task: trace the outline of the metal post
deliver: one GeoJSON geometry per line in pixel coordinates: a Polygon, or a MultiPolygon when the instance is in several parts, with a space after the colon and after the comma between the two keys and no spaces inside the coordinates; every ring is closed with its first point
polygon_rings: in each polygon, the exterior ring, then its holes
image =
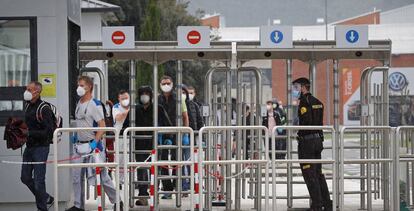
{"type": "MultiPolygon", "coordinates": [[[[254,102],[256,91],[256,86],[254,86],[255,81],[251,80],[251,84],[250,89],[251,93],[250,98],[250,105],[252,113],[252,114],[249,121],[251,126],[255,124],[254,119],[255,114],[254,116],[253,110],[256,109],[256,110],[259,108],[255,108],[256,104],[255,106],[254,102]]],[[[254,130],[250,130],[250,144],[249,148],[250,156],[251,159],[254,159],[254,151],[256,143],[255,132],[254,130]]],[[[249,178],[249,182],[250,180],[249,187],[249,196],[252,197],[253,197],[253,189],[255,185],[253,182],[254,182],[253,177],[254,172],[254,168],[250,168],[249,173],[250,171],[249,178]]],[[[254,205],[255,209],[256,207],[256,202],[254,205]]]]}
{"type": "MultiPolygon", "coordinates": [[[[153,93],[153,121],[154,127],[158,127],[158,76],[158,64],[157,60],[154,59],[156,58],[154,55],[153,68],[153,88],[154,86],[153,93]]],[[[158,211],[158,202],[159,198],[158,193],[158,172],[158,167],[157,165],[154,175],[155,178],[154,183],[154,188],[155,186],[154,193],[154,209],[158,211]]],[[[155,129],[153,137],[154,149],[157,149],[158,145],[158,133],[155,129]]],[[[156,152],[155,158],[159,159],[158,158],[158,150],[154,151],[156,152]]]]}
{"type": "MultiPolygon", "coordinates": [[[[179,127],[183,125],[182,108],[182,89],[183,85],[182,78],[182,73],[183,69],[182,62],[183,61],[179,60],[177,62],[178,67],[177,68],[177,106],[176,104],[177,112],[177,126],[179,127]]],[[[176,189],[178,193],[176,196],[176,205],[177,207],[181,207],[181,203],[182,179],[182,170],[184,167],[176,169],[176,173],[178,177],[176,181],[176,189]]],[[[176,156],[176,160],[178,161],[182,161],[182,136],[181,132],[178,132],[177,135],[177,143],[176,143],[179,147],[175,150],[176,156]]],[[[201,150],[199,153],[203,153],[201,150]]]]}
{"type": "Polygon", "coordinates": [[[311,85],[311,91],[312,95],[317,96],[317,94],[316,89],[317,91],[315,84],[316,84],[317,72],[316,66],[316,62],[315,60],[311,60],[309,63],[309,78],[311,85]]]}
{"type": "MultiPolygon", "coordinates": [[[[135,115],[136,111],[135,108],[136,96],[136,63],[133,59],[130,62],[130,82],[129,87],[130,85],[131,101],[131,106],[129,114],[130,126],[134,127],[136,123],[135,115]]],[[[132,207],[135,205],[133,196],[135,192],[134,177],[135,174],[132,170],[129,174],[130,179],[129,183],[128,183],[130,187],[129,191],[130,191],[129,195],[131,196],[129,199],[129,206],[132,207]]],[[[132,139],[132,135],[131,134],[129,141],[130,142],[129,147],[129,161],[135,161],[135,157],[133,152],[135,151],[134,143],[134,139],[132,139]]],[[[115,187],[118,188],[120,187],[115,187]]]]}
{"type": "MultiPolygon", "coordinates": [[[[232,71],[228,70],[226,75],[227,75],[226,81],[227,85],[226,90],[226,124],[227,126],[231,126],[232,114],[232,99],[231,95],[232,81],[232,71]]],[[[226,195],[226,208],[227,210],[231,210],[231,191],[232,187],[231,180],[231,165],[226,165],[226,187],[225,191],[226,195]]],[[[226,131],[225,145],[225,149],[226,153],[225,160],[231,160],[232,154],[232,139],[231,132],[233,131],[226,131]]]]}
{"type": "MultiPolygon", "coordinates": [[[[334,88],[334,119],[335,139],[333,136],[333,141],[337,141],[336,145],[337,147],[339,146],[338,139],[339,135],[340,117],[340,112],[339,101],[340,97],[339,82],[339,61],[337,60],[333,60],[334,88]]],[[[331,149],[333,150],[337,150],[336,156],[337,155],[336,161],[337,160],[339,160],[339,148],[335,149],[331,149]]],[[[331,197],[336,197],[339,204],[344,203],[339,200],[339,195],[335,196],[334,195],[331,197]]],[[[337,171],[338,173],[339,171],[339,162],[335,167],[337,171]]],[[[339,183],[337,183],[337,190],[341,190],[339,188],[339,183]]],[[[337,181],[339,181],[339,174],[337,174],[337,181]]],[[[330,104],[329,100],[328,103],[330,104]]]]}
{"type": "MultiPolygon", "coordinates": [[[[236,71],[237,85],[237,98],[236,96],[237,102],[237,114],[236,118],[237,122],[237,126],[241,126],[242,124],[242,84],[242,76],[243,72],[236,71]]],[[[241,185],[241,175],[240,176],[236,177],[235,190],[235,208],[236,210],[240,210],[241,206],[241,189],[240,191],[241,185]]],[[[237,147],[236,154],[236,158],[237,160],[241,160],[241,152],[242,148],[241,146],[242,144],[240,139],[243,137],[241,135],[242,131],[238,130],[237,131],[237,136],[235,136],[235,143],[237,147]]],[[[236,173],[240,172],[242,168],[241,164],[237,164],[236,167],[236,173]]]]}
{"type": "MultiPolygon", "coordinates": [[[[243,85],[242,88],[242,102],[244,102],[242,106],[243,118],[244,116],[242,124],[244,126],[248,125],[247,124],[247,118],[246,113],[247,115],[246,99],[247,101],[246,92],[246,85],[243,85]]],[[[243,130],[243,135],[242,133],[243,141],[242,145],[243,147],[243,159],[248,159],[247,152],[248,154],[247,145],[247,131],[245,130],[243,130]]],[[[244,172],[242,180],[242,198],[245,199],[246,197],[246,175],[244,172]]]]}
{"type": "MultiPolygon", "coordinates": [[[[292,67],[292,59],[288,59],[287,61],[286,59],[287,79],[287,125],[293,125],[293,120],[292,91],[292,67]]],[[[287,166],[287,204],[288,208],[292,208],[293,204],[293,200],[292,198],[293,194],[293,190],[292,180],[293,182],[292,173],[292,164],[288,163],[287,166]]],[[[292,148],[291,135],[292,134],[290,130],[287,130],[287,159],[292,159],[292,155],[291,152],[292,148]]]]}

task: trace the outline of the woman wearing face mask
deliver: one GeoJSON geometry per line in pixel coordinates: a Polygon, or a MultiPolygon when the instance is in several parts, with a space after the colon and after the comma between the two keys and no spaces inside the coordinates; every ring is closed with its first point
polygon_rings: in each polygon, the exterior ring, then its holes
{"type": "MultiPolygon", "coordinates": [[[[152,104],[153,92],[151,86],[141,86],[138,90],[138,98],[139,102],[136,108],[136,127],[154,127],[153,116],[153,102],[152,104]]],[[[135,149],[137,153],[135,155],[135,162],[142,162],[146,160],[150,154],[147,152],[153,149],[153,138],[145,139],[140,138],[135,140],[135,149]]],[[[164,109],[160,104],[158,107],[158,126],[172,126],[171,122],[168,118],[164,109]]],[[[137,179],[139,181],[148,181],[148,173],[147,169],[143,168],[138,168],[137,179]]],[[[139,196],[149,196],[148,189],[148,185],[140,183],[138,185],[139,192],[139,196]]],[[[134,203],[138,206],[147,206],[149,201],[145,198],[140,198],[134,203]]],[[[149,132],[136,132],[136,135],[153,135],[153,133],[148,131],[149,132]]],[[[161,137],[161,134],[158,135],[161,137]]]]}
{"type": "MultiPolygon", "coordinates": [[[[269,136],[269,152],[271,149],[272,144],[271,141],[271,135],[274,127],[281,125],[281,119],[280,115],[277,111],[277,110],[273,108],[273,102],[271,101],[267,101],[266,106],[267,111],[267,115],[264,117],[263,118],[262,125],[268,128],[269,136]]],[[[284,150],[279,148],[277,144],[276,143],[276,150],[284,150]]],[[[276,158],[279,158],[279,153],[276,153],[276,158]]],[[[271,157],[272,155],[270,154],[269,156],[271,157]]]]}

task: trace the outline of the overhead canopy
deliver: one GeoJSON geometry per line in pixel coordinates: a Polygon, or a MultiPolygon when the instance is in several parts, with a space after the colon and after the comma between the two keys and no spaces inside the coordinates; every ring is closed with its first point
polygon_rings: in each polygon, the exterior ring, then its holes
{"type": "MultiPolygon", "coordinates": [[[[231,42],[213,41],[210,48],[197,49],[179,48],[176,41],[159,41],[135,42],[135,49],[102,49],[102,42],[85,42],[79,41],[79,60],[109,60],[113,59],[120,60],[139,60],[149,62],[157,61],[157,63],[161,63],[172,60],[195,60],[199,59],[210,60],[230,60],[232,55],[232,47],[231,42]]],[[[389,60],[391,55],[391,41],[387,40],[377,40],[375,41],[369,41],[369,48],[364,48],[340,49],[335,47],[335,41],[293,41],[293,48],[285,49],[266,49],[260,47],[260,42],[255,41],[249,42],[237,42],[237,60],[244,61],[262,59],[298,59],[303,61],[316,60],[320,61],[330,59],[364,59],[389,60]]]]}

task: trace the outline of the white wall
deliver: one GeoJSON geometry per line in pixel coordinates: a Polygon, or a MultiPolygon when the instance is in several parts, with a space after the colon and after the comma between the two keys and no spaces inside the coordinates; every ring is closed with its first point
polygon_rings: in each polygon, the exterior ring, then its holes
{"type": "MultiPolygon", "coordinates": [[[[80,14],[79,0],[8,0],[2,0],[0,3],[0,17],[37,17],[38,73],[53,73],[57,75],[57,92],[56,98],[48,98],[46,100],[56,105],[60,111],[68,111],[68,54],[68,34],[67,29],[68,11],[71,12],[71,20],[80,20],[80,17],[76,17],[76,14],[80,14]]],[[[30,191],[20,181],[20,165],[8,165],[0,164],[0,204],[0,210],[35,210],[34,198],[30,191]]],[[[70,192],[71,182],[69,170],[61,170],[59,176],[60,200],[68,201],[70,197],[70,192]]],[[[0,160],[10,160],[17,161],[21,160],[20,151],[13,151],[6,149],[5,144],[0,144],[0,160]]],[[[54,195],[53,189],[54,185],[52,170],[53,165],[48,165],[46,178],[47,184],[47,190],[50,194],[54,195]]],[[[69,143],[64,139],[58,146],[59,158],[65,158],[69,156],[69,143]]],[[[64,120],[64,127],[69,125],[69,116],[68,112],[61,112],[64,120]]],[[[48,159],[53,159],[52,153],[53,145],[51,145],[51,152],[48,159]]],[[[3,137],[3,132],[4,128],[0,128],[0,137],[3,137]]]]}

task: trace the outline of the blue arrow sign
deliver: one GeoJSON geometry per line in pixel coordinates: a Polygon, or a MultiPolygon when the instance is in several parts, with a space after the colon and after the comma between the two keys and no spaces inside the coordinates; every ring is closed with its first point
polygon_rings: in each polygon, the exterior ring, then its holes
{"type": "Polygon", "coordinates": [[[273,43],[278,44],[283,40],[283,33],[281,31],[275,30],[276,31],[272,31],[270,35],[270,38],[273,43]]]}
{"type": "Polygon", "coordinates": [[[358,41],[359,39],[359,33],[357,31],[353,30],[349,30],[346,34],[345,37],[346,35],[346,40],[350,43],[354,43],[358,41]]]}

